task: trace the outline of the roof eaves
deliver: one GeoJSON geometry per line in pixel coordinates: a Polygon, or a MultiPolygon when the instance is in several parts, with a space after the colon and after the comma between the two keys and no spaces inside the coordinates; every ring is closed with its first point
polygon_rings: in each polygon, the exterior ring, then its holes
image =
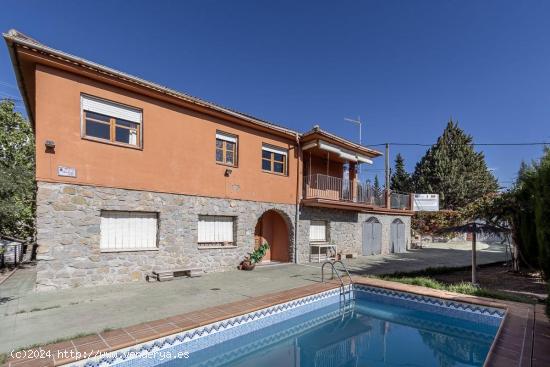
{"type": "Polygon", "coordinates": [[[15,72],[17,85],[22,96],[24,105],[27,112],[32,125],[34,130],[34,117],[33,112],[30,106],[25,85],[22,78],[22,75],[19,63],[15,49],[13,45],[13,40],[7,37],[15,30],[10,30],[7,34],[3,34],[4,38],[5,38],[10,56],[11,62],[15,72]]]}
{"type": "MultiPolygon", "coordinates": [[[[287,134],[295,136],[298,132],[258,118],[201,99],[175,90],[114,69],[50,47],[43,44],[35,40],[16,30],[12,29],[3,35],[7,43],[16,43],[34,50],[43,52],[53,56],[97,71],[156,91],[194,104],[199,106],[208,108],[252,123],[260,126],[278,131],[287,134]]],[[[18,66],[15,73],[20,74],[18,66]]],[[[16,75],[19,83],[20,76],[16,75]]],[[[15,55],[12,55],[12,62],[13,62],[15,55]]],[[[16,51],[10,49],[10,53],[16,51]]]]}

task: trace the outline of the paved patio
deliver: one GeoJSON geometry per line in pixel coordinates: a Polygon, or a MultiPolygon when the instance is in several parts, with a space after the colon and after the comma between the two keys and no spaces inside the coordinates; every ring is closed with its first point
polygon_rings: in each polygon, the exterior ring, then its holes
{"type": "MultiPolygon", "coordinates": [[[[335,288],[339,286],[337,282],[330,283],[318,283],[222,305],[203,309],[139,324],[128,327],[94,334],[41,347],[40,351],[34,350],[40,357],[17,356],[8,360],[8,367],[52,367],[72,362],[84,358],[97,356],[101,353],[113,352],[142,343],[147,342],[236,316],[335,288]]],[[[450,292],[357,276],[353,279],[358,284],[362,284],[418,294],[430,297],[437,297],[455,302],[464,302],[506,309],[507,314],[500,328],[495,341],[487,357],[486,366],[494,367],[515,366],[547,366],[550,361],[548,351],[550,344],[550,323],[541,307],[528,304],[494,300],[480,297],[462,295],[450,292]]]]}
{"type": "MultiPolygon", "coordinates": [[[[34,267],[27,267],[18,271],[0,286],[0,353],[38,343],[42,344],[69,337],[123,327],[233,302],[241,301],[275,292],[320,283],[320,264],[297,265],[289,264],[260,267],[251,272],[235,271],[208,274],[198,278],[176,280],[163,283],[149,283],[143,282],[120,285],[81,288],[47,292],[34,292],[34,267]]],[[[468,244],[440,244],[402,254],[362,257],[345,261],[354,274],[389,274],[398,271],[413,271],[433,267],[469,266],[471,253],[468,244]]],[[[478,258],[480,264],[504,261],[503,247],[497,245],[481,245],[478,258]]]]}

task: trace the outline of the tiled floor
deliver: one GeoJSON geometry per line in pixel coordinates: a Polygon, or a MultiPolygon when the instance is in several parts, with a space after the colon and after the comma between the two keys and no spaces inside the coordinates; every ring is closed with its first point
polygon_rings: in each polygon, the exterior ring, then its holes
{"type": "MultiPolygon", "coordinates": [[[[90,355],[116,350],[221,320],[320,292],[337,287],[337,283],[317,283],[315,284],[235,302],[166,318],[155,321],[91,335],[69,341],[42,347],[43,351],[49,351],[50,358],[36,359],[22,358],[10,359],[8,363],[9,367],[28,367],[61,365],[75,360],[76,353],[90,355]]],[[[356,277],[354,282],[375,286],[464,302],[480,304],[488,306],[506,308],[508,313],[488,359],[487,366],[550,366],[550,324],[542,306],[500,301],[458,294],[375,279],[356,277]]]]}

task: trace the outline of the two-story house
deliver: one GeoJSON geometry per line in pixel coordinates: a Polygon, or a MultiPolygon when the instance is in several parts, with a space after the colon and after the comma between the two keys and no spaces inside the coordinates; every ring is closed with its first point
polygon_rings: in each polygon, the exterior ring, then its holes
{"type": "Polygon", "coordinates": [[[37,216],[36,220],[38,249],[37,285],[40,290],[141,280],[154,269],[200,268],[207,272],[236,268],[245,256],[263,241],[270,243],[270,250],[263,261],[302,263],[318,259],[318,253],[368,254],[404,251],[410,241],[410,212],[406,196],[376,192],[356,178],[356,165],[371,163],[380,153],[323,131],[317,127],[303,134],[141,79],[48,47],[12,29],[4,34],[20,89],[34,130],[36,146],[37,216]]]}

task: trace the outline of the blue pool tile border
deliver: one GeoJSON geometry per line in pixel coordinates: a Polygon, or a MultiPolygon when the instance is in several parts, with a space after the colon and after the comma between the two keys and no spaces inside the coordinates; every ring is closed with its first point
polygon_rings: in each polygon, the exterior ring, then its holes
{"type": "Polygon", "coordinates": [[[462,319],[475,322],[483,322],[491,325],[498,326],[506,314],[506,310],[497,308],[433,297],[411,293],[376,287],[360,284],[354,284],[355,296],[358,298],[363,298],[383,303],[387,303],[404,306],[416,310],[430,312],[462,319]]]}
{"type": "MultiPolygon", "coordinates": [[[[146,367],[158,365],[159,361],[155,356],[159,353],[164,352],[167,359],[161,362],[166,362],[171,359],[166,356],[168,350],[174,358],[183,352],[192,353],[216,344],[221,343],[309,312],[340,302],[340,288],[330,290],[297,299],[206,325],[109,353],[105,355],[75,362],[70,365],[76,366],[95,367],[116,365],[123,367],[146,367]]],[[[352,292],[356,298],[365,298],[388,304],[401,305],[414,309],[465,319],[476,322],[482,322],[497,326],[502,320],[505,314],[505,310],[496,308],[426,296],[361,284],[354,284],[352,292]]],[[[323,322],[327,318],[317,318],[316,321],[323,322]]],[[[329,318],[335,316],[330,313],[329,318]]]]}
{"type": "Polygon", "coordinates": [[[110,353],[105,356],[76,362],[70,365],[78,366],[93,367],[118,365],[126,367],[144,367],[157,365],[159,361],[148,356],[164,349],[178,347],[171,354],[177,355],[178,352],[193,352],[221,342],[235,338],[239,336],[288,319],[303,313],[311,311],[339,302],[340,298],[340,289],[337,288],[290,301],[217,322],[192,329],[110,353]],[[204,338],[208,336],[208,341],[204,338]]]}

